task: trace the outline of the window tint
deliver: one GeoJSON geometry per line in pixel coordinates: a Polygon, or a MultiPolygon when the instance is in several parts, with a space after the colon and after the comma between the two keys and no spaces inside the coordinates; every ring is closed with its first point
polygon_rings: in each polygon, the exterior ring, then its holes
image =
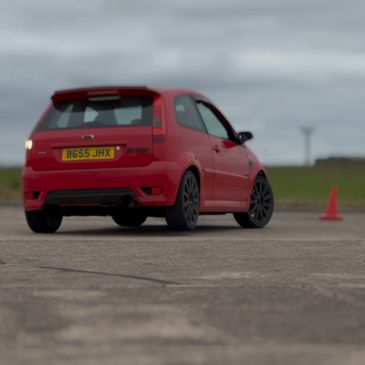
{"type": "Polygon", "coordinates": [[[84,116],[83,121],[85,123],[87,123],[95,121],[96,117],[97,117],[98,113],[95,109],[90,107],[86,107],[84,116]]]}
{"type": "Polygon", "coordinates": [[[175,112],[178,123],[184,126],[205,132],[204,126],[202,122],[198,112],[194,104],[194,103],[189,95],[185,95],[175,98],[175,112]]]}
{"type": "Polygon", "coordinates": [[[199,111],[207,129],[209,134],[218,137],[225,139],[229,139],[229,135],[227,130],[225,127],[215,114],[209,107],[204,104],[199,102],[197,105],[199,111]]]}
{"type": "Polygon", "coordinates": [[[74,106],[70,105],[66,107],[66,108],[62,114],[58,119],[56,124],[58,128],[66,128],[69,122],[71,112],[72,112],[73,107],[74,106]]]}
{"type": "Polygon", "coordinates": [[[133,120],[141,119],[142,113],[142,107],[140,106],[128,106],[130,107],[123,108],[119,108],[115,109],[116,118],[118,124],[131,124],[133,120]]]}
{"type": "Polygon", "coordinates": [[[129,97],[113,98],[109,100],[103,99],[99,101],[97,100],[78,100],[65,102],[55,103],[45,118],[43,122],[37,130],[53,130],[64,129],[87,128],[113,127],[142,126],[152,126],[152,97],[146,96],[140,97],[129,97]]]}

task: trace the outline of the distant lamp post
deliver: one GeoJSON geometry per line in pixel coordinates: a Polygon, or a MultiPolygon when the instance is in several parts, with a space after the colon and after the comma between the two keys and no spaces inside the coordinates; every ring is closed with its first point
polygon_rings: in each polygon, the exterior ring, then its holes
{"type": "Polygon", "coordinates": [[[305,164],[306,166],[310,166],[311,164],[311,137],[314,131],[314,127],[308,126],[304,126],[300,128],[304,136],[305,142],[305,164]]]}

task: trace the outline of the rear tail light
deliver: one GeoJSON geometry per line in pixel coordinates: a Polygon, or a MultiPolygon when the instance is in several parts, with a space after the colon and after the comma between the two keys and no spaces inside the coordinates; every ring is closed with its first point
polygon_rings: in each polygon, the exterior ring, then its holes
{"type": "Polygon", "coordinates": [[[164,112],[162,98],[158,96],[154,96],[153,111],[153,129],[152,133],[153,137],[153,142],[161,142],[165,140],[166,136],[166,125],[165,114],[164,112]]]}
{"type": "Polygon", "coordinates": [[[31,150],[33,146],[33,141],[30,139],[29,139],[25,141],[25,149],[27,150],[31,150]]]}

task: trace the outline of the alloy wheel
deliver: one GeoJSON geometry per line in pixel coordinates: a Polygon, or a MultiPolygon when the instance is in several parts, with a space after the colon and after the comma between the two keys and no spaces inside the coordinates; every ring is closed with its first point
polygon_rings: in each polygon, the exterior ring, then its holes
{"type": "Polygon", "coordinates": [[[256,222],[257,224],[261,224],[266,221],[271,217],[273,209],[273,196],[271,188],[266,179],[257,179],[255,183],[252,191],[251,200],[250,210],[249,210],[248,214],[252,221],[256,222]]]}
{"type": "Polygon", "coordinates": [[[199,188],[196,179],[193,174],[190,174],[185,181],[183,189],[183,204],[184,214],[188,223],[195,225],[198,218],[199,212],[199,188]]]}

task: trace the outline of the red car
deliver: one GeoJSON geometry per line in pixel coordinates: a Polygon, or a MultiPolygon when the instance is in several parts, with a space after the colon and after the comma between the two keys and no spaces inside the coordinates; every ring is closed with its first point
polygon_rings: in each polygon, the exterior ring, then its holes
{"type": "Polygon", "coordinates": [[[236,133],[225,117],[213,103],[203,95],[191,90],[160,90],[143,87],[93,87],[58,91],[54,93],[49,104],[26,143],[26,161],[23,173],[23,195],[26,219],[31,230],[40,233],[53,233],[60,227],[63,216],[110,215],[119,226],[139,227],[149,216],[165,218],[170,229],[191,230],[196,226],[199,214],[218,214],[233,213],[235,219],[241,227],[260,228],[269,223],[273,210],[273,196],[264,168],[244,142],[252,138],[251,132],[236,133]]]}

